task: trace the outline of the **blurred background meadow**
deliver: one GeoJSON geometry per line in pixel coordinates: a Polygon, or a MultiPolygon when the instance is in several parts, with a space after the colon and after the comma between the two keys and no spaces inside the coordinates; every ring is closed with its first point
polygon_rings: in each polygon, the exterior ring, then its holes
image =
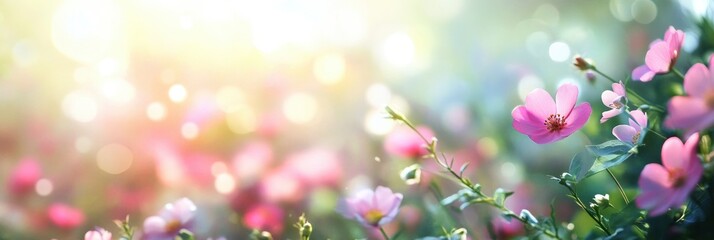
{"type": "MultiPolygon", "coordinates": [[[[456,159],[456,167],[470,162],[466,175],[483,185],[486,193],[500,187],[517,192],[507,202],[513,209],[527,208],[537,216],[548,216],[551,202],[555,202],[557,219],[584,236],[592,224],[565,195],[563,189],[547,177],[567,171],[570,158],[585,145],[611,138],[609,129],[617,123],[598,124],[599,113],[607,108],[600,103],[600,93],[611,84],[601,78],[590,81],[570,63],[577,53],[593,60],[599,69],[623,80],[642,62],[650,40],[661,37],[670,24],[687,33],[682,51],[693,52],[699,45],[696,21],[713,11],[707,0],[677,1],[624,0],[594,1],[530,0],[478,1],[456,0],[379,1],[279,0],[263,1],[231,0],[91,0],[21,1],[1,0],[0,9],[0,187],[0,239],[77,239],[96,225],[117,233],[112,221],[130,215],[130,223],[140,230],[144,219],[156,213],[167,203],[186,196],[198,206],[194,232],[201,239],[224,236],[229,239],[245,239],[253,228],[270,231],[276,239],[297,238],[292,225],[303,211],[314,226],[314,239],[375,238],[377,233],[339,215],[335,210],[339,199],[365,188],[384,185],[405,195],[398,217],[384,229],[408,239],[441,234],[441,228],[465,227],[473,238],[489,238],[489,229],[502,239],[524,231],[518,223],[506,224],[492,208],[475,206],[464,211],[438,205],[439,194],[448,195],[459,189],[455,183],[443,179],[432,159],[413,159],[386,153],[384,139],[403,127],[388,119],[383,107],[387,105],[434,131],[445,154],[456,159]],[[567,81],[580,86],[580,101],[589,101],[595,110],[585,128],[561,142],[540,146],[512,129],[510,112],[535,87],[552,91],[567,81]],[[408,185],[398,176],[402,168],[420,161],[425,169],[420,184],[408,185]],[[59,218],[50,209],[59,207],[64,211],[59,218]]],[[[597,193],[586,186],[611,185],[607,178],[595,175],[581,189],[586,197],[597,193]]],[[[626,178],[626,188],[634,189],[639,170],[612,169],[626,178]]]]}

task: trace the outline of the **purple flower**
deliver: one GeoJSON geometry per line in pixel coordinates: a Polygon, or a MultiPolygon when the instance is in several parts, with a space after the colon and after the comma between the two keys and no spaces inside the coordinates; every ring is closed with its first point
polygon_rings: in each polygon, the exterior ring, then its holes
{"type": "Polygon", "coordinates": [[[193,202],[187,198],[182,198],[174,202],[166,204],[159,214],[148,218],[144,222],[143,228],[144,232],[144,239],[151,240],[166,240],[170,239],[173,240],[180,230],[185,229],[190,230],[192,225],[196,210],[197,209],[193,202]]]}
{"type": "Polygon", "coordinates": [[[612,133],[617,139],[624,142],[633,144],[637,144],[640,139],[642,130],[647,127],[648,121],[646,113],[645,113],[640,110],[635,110],[628,113],[635,119],[629,119],[629,125],[619,125],[612,129],[612,133]]]}
{"type": "Polygon", "coordinates": [[[376,190],[366,189],[359,192],[353,197],[347,198],[339,210],[342,215],[349,219],[355,219],[366,226],[378,227],[392,221],[398,213],[399,207],[403,198],[403,195],[399,193],[393,193],[391,189],[379,185],[376,190]]]}

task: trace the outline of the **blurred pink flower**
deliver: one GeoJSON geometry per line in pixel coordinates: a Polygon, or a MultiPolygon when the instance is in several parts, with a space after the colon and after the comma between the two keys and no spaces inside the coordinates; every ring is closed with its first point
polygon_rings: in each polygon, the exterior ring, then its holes
{"type": "Polygon", "coordinates": [[[98,227],[93,230],[87,231],[84,237],[84,240],[111,240],[112,238],[112,234],[106,230],[98,227]]]}
{"type": "Polygon", "coordinates": [[[648,123],[647,114],[638,109],[639,110],[630,111],[629,114],[636,120],[629,119],[629,125],[619,125],[613,128],[612,133],[617,139],[624,142],[633,144],[637,144],[638,141],[641,135],[641,131],[646,128],[648,123]]]}
{"type": "Polygon", "coordinates": [[[195,214],[197,208],[193,202],[187,198],[181,198],[181,199],[165,205],[158,215],[152,216],[145,219],[143,226],[144,234],[144,238],[150,240],[174,239],[181,229],[191,230],[195,214]]]}
{"type": "Polygon", "coordinates": [[[260,186],[260,196],[266,200],[273,202],[281,202],[294,203],[300,200],[304,197],[306,191],[303,183],[300,179],[298,175],[285,168],[283,168],[272,172],[261,179],[260,186]]]}
{"type": "Polygon", "coordinates": [[[519,105],[512,111],[513,123],[512,125],[514,129],[523,134],[528,135],[530,139],[539,144],[544,144],[554,142],[565,138],[581,128],[586,123],[590,116],[591,110],[589,103],[585,102],[576,107],[575,105],[578,95],[578,87],[567,82],[559,87],[556,94],[556,100],[554,101],[550,94],[542,89],[535,89],[526,96],[525,105],[519,105]]]}
{"type": "Polygon", "coordinates": [[[342,177],[343,173],[340,156],[336,153],[328,149],[315,147],[288,156],[281,167],[283,171],[287,171],[295,174],[306,186],[323,186],[325,185],[334,186],[338,184],[342,177]]]}
{"type": "Polygon", "coordinates": [[[284,212],[279,206],[267,203],[261,203],[250,208],[243,216],[243,221],[246,227],[270,232],[273,236],[282,234],[283,228],[283,224],[284,212]]]}
{"type": "Polygon", "coordinates": [[[255,141],[246,144],[237,152],[232,161],[233,171],[236,175],[238,179],[250,182],[254,181],[262,175],[270,166],[274,160],[273,151],[271,147],[267,142],[261,141],[255,141]]]}
{"type": "Polygon", "coordinates": [[[35,160],[31,158],[26,158],[22,160],[12,171],[7,182],[8,184],[8,189],[12,194],[20,196],[25,195],[29,193],[34,191],[36,182],[42,177],[42,171],[39,163],[35,160]]]}
{"type": "Polygon", "coordinates": [[[645,65],[642,65],[634,69],[632,73],[633,80],[639,80],[645,82],[651,81],[656,74],[668,73],[675,64],[681,48],[685,35],[683,31],[674,28],[670,25],[664,36],[664,40],[658,39],[653,42],[646,54],[645,61],[645,65]]]}
{"type": "Polygon", "coordinates": [[[355,219],[366,226],[378,227],[392,221],[397,215],[403,196],[401,193],[393,193],[391,189],[379,185],[376,190],[366,189],[359,192],[354,196],[346,199],[339,208],[338,211],[344,216],[349,219],[355,219]]]}
{"type": "Polygon", "coordinates": [[[67,205],[60,203],[55,203],[50,205],[47,211],[48,217],[50,221],[56,226],[61,228],[68,229],[76,228],[84,222],[85,217],[81,210],[73,208],[67,205]]]}
{"type": "Polygon", "coordinates": [[[664,122],[665,126],[674,129],[685,129],[685,137],[708,127],[714,123],[714,54],[709,58],[709,70],[705,65],[698,63],[691,67],[686,74],[684,78],[684,91],[689,96],[676,96],[670,99],[668,106],[668,114],[664,122]]]}
{"type": "Polygon", "coordinates": [[[638,183],[641,193],[636,199],[636,203],[639,208],[649,210],[649,216],[656,216],[665,213],[671,207],[676,207],[682,204],[697,184],[702,175],[703,169],[696,152],[699,139],[699,134],[695,133],[684,143],[676,137],[672,137],[666,140],[662,147],[662,165],[654,163],[647,164],[642,171],[638,183]]]}
{"type": "Polygon", "coordinates": [[[244,212],[248,209],[254,205],[259,203],[261,200],[260,187],[258,184],[254,184],[243,188],[239,190],[233,191],[228,197],[231,208],[238,212],[244,212]]]}
{"type": "Polygon", "coordinates": [[[618,83],[612,83],[612,91],[606,89],[601,95],[601,97],[603,104],[611,109],[602,113],[602,117],[599,123],[603,123],[609,119],[618,115],[624,111],[626,94],[626,91],[621,81],[618,83]]]}
{"type": "MultiPolygon", "coordinates": [[[[405,126],[398,126],[387,136],[384,142],[384,148],[387,153],[403,157],[415,159],[426,154],[427,154],[426,145],[421,137],[411,129],[405,126]]],[[[427,127],[423,126],[417,126],[416,128],[429,142],[434,136],[433,131],[427,127]]]]}

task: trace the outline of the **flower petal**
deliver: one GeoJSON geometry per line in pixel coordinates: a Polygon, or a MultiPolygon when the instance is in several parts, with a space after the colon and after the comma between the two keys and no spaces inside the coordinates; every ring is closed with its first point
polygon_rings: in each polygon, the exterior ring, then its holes
{"type": "Polygon", "coordinates": [[[678,171],[685,171],[688,159],[685,155],[684,146],[682,142],[679,138],[675,137],[671,137],[665,141],[662,147],[661,153],[662,163],[665,168],[669,171],[677,170],[678,171]]]}
{"type": "Polygon", "coordinates": [[[682,96],[675,96],[668,102],[668,115],[664,122],[665,126],[671,129],[686,129],[690,132],[695,132],[704,128],[714,123],[714,116],[702,99],[682,96]]]}
{"type": "Polygon", "coordinates": [[[525,101],[525,105],[529,112],[535,116],[538,120],[543,121],[547,119],[551,114],[556,114],[556,108],[555,103],[553,99],[549,93],[542,89],[538,88],[530,92],[526,97],[525,101]]]}
{"type": "Polygon", "coordinates": [[[684,80],[684,88],[686,93],[691,96],[699,97],[703,97],[706,93],[714,88],[714,79],[711,79],[710,71],[706,66],[700,63],[697,63],[689,69],[685,75],[684,80]]]}
{"type": "Polygon", "coordinates": [[[512,112],[513,121],[512,125],[514,129],[523,134],[528,135],[538,135],[547,132],[546,128],[543,124],[543,120],[539,120],[529,112],[525,106],[519,104],[512,112]]]}
{"type": "Polygon", "coordinates": [[[670,190],[671,183],[669,181],[669,172],[661,165],[655,163],[651,163],[646,165],[642,171],[638,181],[638,185],[642,192],[636,199],[636,203],[639,208],[650,210],[650,215],[654,216],[663,213],[669,207],[668,204],[670,201],[670,194],[667,194],[670,190]]]}
{"type": "Polygon", "coordinates": [[[399,207],[402,201],[403,197],[403,195],[399,193],[394,194],[394,195],[389,203],[388,207],[384,209],[386,214],[386,215],[381,218],[378,225],[382,225],[390,222],[395,218],[399,211],[399,207]]]}
{"type": "Polygon", "coordinates": [[[600,119],[600,123],[603,123],[611,118],[616,116],[622,113],[622,109],[612,109],[602,113],[602,118],[600,119]]]}
{"type": "Polygon", "coordinates": [[[614,108],[612,106],[612,104],[617,101],[619,102],[621,100],[622,96],[614,92],[609,90],[604,90],[601,95],[601,99],[604,105],[610,108],[614,108]]]}
{"type": "Polygon", "coordinates": [[[538,135],[528,135],[531,140],[538,144],[545,144],[554,142],[562,139],[568,136],[563,136],[560,134],[556,132],[545,132],[545,133],[538,135]]]}
{"type": "Polygon", "coordinates": [[[556,108],[557,106],[556,112],[567,118],[567,117],[573,109],[577,100],[578,95],[579,91],[577,85],[566,83],[561,85],[558,89],[556,93],[556,108]]]}
{"type": "Polygon", "coordinates": [[[683,31],[675,29],[674,27],[670,26],[666,32],[665,33],[664,37],[664,41],[667,42],[671,51],[679,51],[683,42],[685,36],[683,31]]]}
{"type": "Polygon", "coordinates": [[[696,186],[702,176],[703,168],[698,158],[695,154],[692,158],[690,158],[689,166],[684,175],[686,176],[685,183],[680,187],[673,193],[671,205],[675,206],[683,204],[686,199],[692,191],[696,186]]]}
{"type": "Polygon", "coordinates": [[[668,43],[662,41],[654,44],[647,52],[645,59],[645,63],[649,69],[656,73],[664,73],[669,71],[671,62],[672,62],[672,58],[670,50],[668,43]]]}
{"type": "Polygon", "coordinates": [[[613,83],[612,86],[613,92],[621,96],[626,96],[626,91],[622,82],[623,81],[619,81],[619,83],[613,83]]]}
{"type": "Polygon", "coordinates": [[[641,110],[637,109],[638,110],[630,111],[629,114],[636,120],[629,119],[629,125],[637,129],[643,129],[647,127],[648,121],[646,113],[642,112],[641,110]]]}
{"type": "Polygon", "coordinates": [[[566,137],[570,135],[574,132],[582,128],[589,118],[592,110],[589,103],[585,102],[575,107],[568,118],[566,118],[565,123],[566,124],[565,128],[560,131],[560,135],[566,137]]]}
{"type": "Polygon", "coordinates": [[[623,142],[630,143],[634,144],[633,137],[638,133],[637,129],[634,128],[628,125],[619,125],[615,127],[614,127],[612,131],[612,134],[619,140],[623,142]]]}
{"type": "Polygon", "coordinates": [[[635,80],[646,82],[650,81],[654,76],[656,74],[646,66],[648,65],[641,65],[633,70],[632,73],[632,79],[635,80]]]}
{"type": "Polygon", "coordinates": [[[166,222],[163,218],[156,216],[152,216],[144,220],[143,228],[144,234],[162,234],[165,232],[166,226],[166,222]]]}

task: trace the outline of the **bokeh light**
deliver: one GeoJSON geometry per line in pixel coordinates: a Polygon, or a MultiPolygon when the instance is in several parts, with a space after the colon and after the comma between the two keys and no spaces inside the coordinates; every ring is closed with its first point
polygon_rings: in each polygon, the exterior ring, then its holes
{"type": "Polygon", "coordinates": [[[309,122],[314,119],[318,111],[318,103],[312,96],[305,93],[293,93],[286,98],[283,103],[282,109],[285,116],[288,120],[294,123],[300,124],[304,124],[309,122]]]}
{"type": "Polygon", "coordinates": [[[134,160],[134,157],[131,150],[123,145],[117,144],[110,144],[102,147],[97,153],[96,159],[98,167],[102,170],[108,173],[113,174],[120,174],[124,172],[130,168],[134,160]]]}

